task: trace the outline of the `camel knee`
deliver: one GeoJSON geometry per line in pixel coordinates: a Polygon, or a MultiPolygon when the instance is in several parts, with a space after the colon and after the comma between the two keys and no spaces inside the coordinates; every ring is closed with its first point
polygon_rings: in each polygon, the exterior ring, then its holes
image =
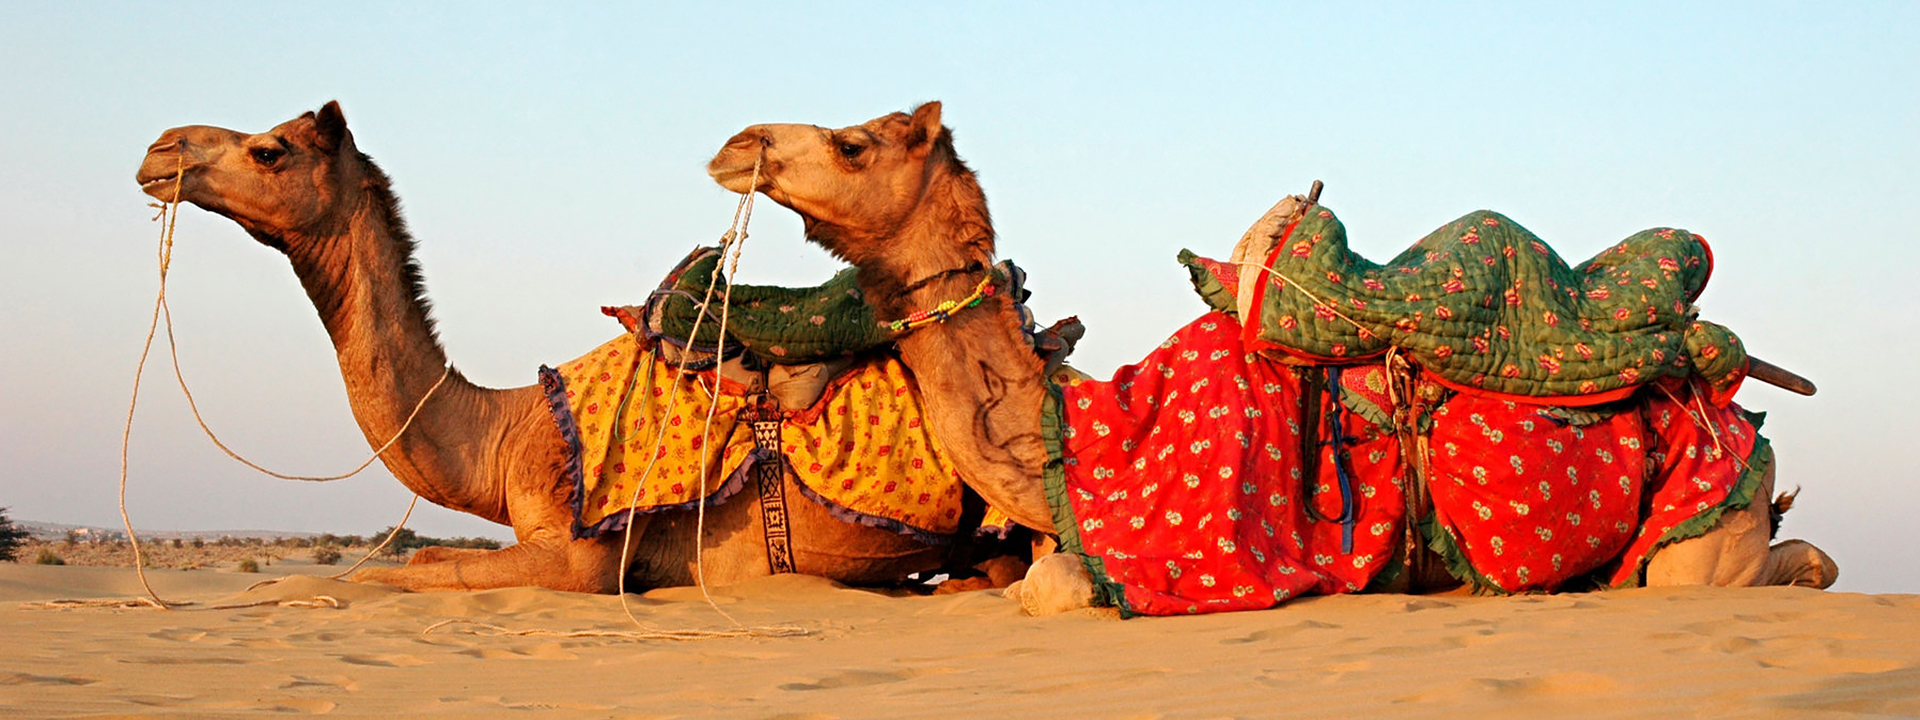
{"type": "Polygon", "coordinates": [[[1011,584],[1004,593],[1006,597],[1019,600],[1027,615],[1044,616],[1092,606],[1094,593],[1091,579],[1076,555],[1065,553],[1056,553],[1037,559],[1022,580],[1011,584]]]}
{"type": "Polygon", "coordinates": [[[1829,587],[1837,580],[1838,572],[1837,564],[1826,553],[1810,543],[1796,539],[1781,542],[1772,546],[1769,551],[1764,583],[1770,585],[1788,585],[1824,589],[1829,587]]]}

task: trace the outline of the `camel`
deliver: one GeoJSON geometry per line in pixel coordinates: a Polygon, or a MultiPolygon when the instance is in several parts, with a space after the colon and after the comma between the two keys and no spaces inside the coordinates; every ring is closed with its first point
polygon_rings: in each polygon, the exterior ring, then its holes
{"type": "MultiPolygon", "coordinates": [[[[802,124],[755,124],[732,137],[711,161],[708,174],[719,184],[736,192],[758,191],[802,216],[807,238],[859,268],[861,283],[882,317],[903,317],[968,293],[995,258],[995,237],[983,193],[971,170],[955,153],[951,131],[941,124],[941,103],[932,102],[837,130],[802,124]],[[760,163],[759,184],[750,183],[756,161],[760,163]]],[[[1011,299],[999,297],[896,339],[900,356],[916,377],[938,438],[961,459],[962,479],[1028,527],[1052,532],[1040,478],[1047,459],[1040,428],[1045,377],[1021,338],[1011,299]]],[[[1659,549],[1646,567],[1645,582],[1651,585],[1711,584],[1729,586],[1791,584],[1827,588],[1838,573],[1833,561],[1812,545],[1796,540],[1769,545],[1776,522],[1769,516],[1774,474],[1769,468],[1753,503],[1721,516],[1712,531],[1659,549]]],[[[1033,614],[1048,614],[1090,605],[1094,595],[1087,571],[1077,559],[1057,554],[1038,558],[1024,580],[1008,589],[1033,614]]],[[[1398,589],[1421,591],[1458,585],[1445,572],[1412,578],[1398,589]]],[[[1259,229],[1293,206],[1283,200],[1241,243],[1272,239],[1259,229]]]]}
{"type": "MultiPolygon", "coordinates": [[[[703,534],[696,536],[695,509],[636,516],[626,548],[615,531],[594,539],[571,538],[570,485],[560,480],[565,446],[538,385],[499,389],[476,386],[451,367],[435,331],[414,248],[386,174],[357,148],[338,103],[330,103],[257,135],[203,125],[168,129],[149,148],[136,178],[145,194],[164,201],[178,199],[237,222],[252,238],[288,257],[335,347],[354,417],[370,444],[377,448],[396,433],[416,404],[444,377],[409,428],[381,458],[402,485],[433,503],[513,527],[517,543],[496,551],[424,549],[406,567],[362,569],[353,579],[421,591],[526,586],[595,593],[615,593],[624,574],[629,589],[694,584],[697,560],[706,583],[727,584],[770,573],[760,508],[749,500],[723,503],[706,511],[703,534]]],[[[940,566],[944,550],[893,532],[840,521],[819,503],[788,503],[795,570],[855,585],[889,582],[940,566]]]]}

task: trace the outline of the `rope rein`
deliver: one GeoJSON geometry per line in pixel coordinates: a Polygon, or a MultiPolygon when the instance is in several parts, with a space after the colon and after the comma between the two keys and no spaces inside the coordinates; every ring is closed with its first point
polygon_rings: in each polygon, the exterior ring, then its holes
{"type": "MultiPolygon", "coordinates": [[[[390,449],[411,426],[427,402],[451,375],[453,369],[450,362],[439,378],[417,402],[399,429],[367,459],[349,472],[330,476],[304,476],[279,473],[246,459],[221,441],[206,422],[184,377],[177,351],[177,343],[167,296],[167,287],[184,176],[185,152],[178,152],[173,196],[160,207],[153,220],[163,221],[157,250],[158,286],[150,325],[138,360],[121,442],[118,487],[118,507],[135,559],[137,576],[147,596],[134,600],[107,600],[108,605],[62,600],[34,605],[49,608],[80,607],[150,607],[165,609],[194,604],[187,601],[170,601],[160,597],[153,588],[145,572],[144,553],[127,511],[126,494],[128,483],[130,438],[146,362],[163,318],[170,359],[176,380],[199,427],[211,442],[229,457],[256,471],[280,479],[309,482],[327,482],[349,478],[359,474],[390,449]]],[[[341,579],[360,567],[391,543],[405,525],[419,499],[416,493],[399,524],[377,545],[350,567],[329,579],[341,579]]],[[[252,586],[257,587],[279,581],[275,579],[252,586]]],[[[226,609],[225,605],[206,609],[226,609]]]]}
{"type": "MultiPolygon", "coordinates": [[[[157,251],[159,282],[153,313],[136,369],[122,441],[118,497],[119,510],[135,556],[136,572],[147,595],[135,598],[64,599],[22,605],[34,609],[118,608],[147,607],[168,610],[197,604],[191,601],[172,601],[160,597],[146,577],[143,551],[126,507],[130,437],[146,362],[163,319],[175,378],[201,431],[227,456],[258,472],[280,479],[323,483],[353,477],[381,458],[412,426],[429,399],[442,387],[454,370],[450,362],[433,385],[418,400],[398,430],[366,460],[348,472],[330,476],[305,476],[275,472],[242,456],[217,437],[200,412],[180,365],[170,309],[166,296],[181,188],[184,184],[185,151],[179,152],[173,197],[159,206],[154,221],[164,221],[157,251]]],[[[516,630],[464,620],[445,620],[423,629],[423,635],[453,624],[477,625],[488,634],[524,636],[603,637],[642,640],[683,640],[728,637],[788,637],[808,634],[807,630],[793,625],[748,627],[720,608],[712,597],[704,580],[704,527],[706,502],[698,502],[695,535],[695,578],[708,605],[735,627],[730,630],[667,630],[649,627],[635,616],[626,596],[626,568],[631,559],[633,519],[637,513],[637,495],[629,505],[618,580],[623,613],[642,631],[584,631],[516,630]]],[[[729,288],[721,296],[719,355],[724,356],[724,339],[729,320],[731,277],[736,271],[750,220],[764,156],[756,159],[752,183],[737,205],[733,221],[721,240],[724,263],[717,263],[693,330],[697,333],[723,277],[729,288]]],[[[207,606],[199,609],[220,610],[267,606],[343,608],[345,603],[327,595],[307,600],[268,600],[207,606]]],[[[416,493],[398,525],[359,561],[327,579],[341,580],[347,577],[392,543],[409,519],[420,498],[416,493]]],[[[703,437],[710,435],[720,395],[721,363],[715,365],[703,437]]],[[[648,465],[641,478],[650,475],[657,462],[666,427],[662,424],[655,436],[648,465]]],[[[669,414],[678,400],[682,383],[675,382],[666,402],[669,414]]],[[[691,354],[683,355],[676,376],[685,377],[691,354]]],[[[702,478],[710,473],[710,455],[702,454],[702,478]]],[[[252,585],[250,591],[283,579],[276,578],[252,585]]]]}
{"type": "MultiPolygon", "coordinates": [[[[625,616],[642,631],[635,633],[594,632],[583,635],[541,630],[512,631],[490,625],[485,628],[500,634],[581,637],[620,637],[630,639],[686,639],[713,637],[785,637],[808,634],[806,630],[792,625],[746,627],[714,602],[704,578],[704,525],[707,503],[704,495],[695,502],[694,570],[696,583],[707,605],[736,628],[730,631],[677,631],[657,629],[638,619],[631,606],[626,587],[639,494],[635,493],[629,503],[618,568],[617,589],[625,616]]],[[[731,279],[747,234],[765,153],[757,158],[747,192],[742,193],[729,228],[721,237],[722,262],[716,262],[707,289],[699,305],[689,337],[697,337],[701,325],[707,319],[716,289],[724,278],[728,289],[720,297],[721,309],[711,389],[706,388],[710,404],[702,431],[702,491],[710,475],[712,424],[719,402],[726,333],[729,318],[731,279]]],[[[636,482],[645,482],[657,465],[668,424],[660,422],[648,452],[648,462],[636,482]]],[[[699,384],[697,376],[693,383],[673,382],[665,400],[663,412],[670,415],[677,406],[682,385],[699,384]]],[[[685,377],[693,352],[683,353],[674,377],[685,377]]],[[[651,362],[651,352],[643,356],[640,362],[651,362]]],[[[427,629],[432,630],[451,623],[441,623],[427,629]]],[[[616,425],[613,430],[617,438],[621,429],[616,425]]]]}

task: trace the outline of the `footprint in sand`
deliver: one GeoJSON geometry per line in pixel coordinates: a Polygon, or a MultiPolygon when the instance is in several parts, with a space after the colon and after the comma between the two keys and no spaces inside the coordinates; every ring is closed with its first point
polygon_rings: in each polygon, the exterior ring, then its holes
{"type": "Polygon", "coordinates": [[[558,660],[577,660],[578,655],[567,651],[558,643],[544,643],[527,648],[507,648],[479,647],[458,651],[457,654],[484,659],[558,660]]]}
{"type": "Polygon", "coordinates": [[[778,686],[781,690],[798,691],[806,691],[832,689],[847,687],[857,687],[904,681],[923,673],[912,671],[883,671],[852,669],[831,674],[812,682],[802,682],[786,683],[778,686]]]}
{"type": "Polygon", "coordinates": [[[1501,695],[1520,696],[1560,696],[1608,692],[1618,688],[1618,682],[1609,676],[1580,672],[1566,672],[1549,674],[1537,677],[1526,677],[1506,679],[1496,678],[1480,678],[1473,681],[1480,686],[1501,695]]]}
{"type": "Polygon", "coordinates": [[[1285,638],[1304,630],[1327,629],[1338,629],[1342,626],[1311,620],[1306,620],[1296,624],[1279,628],[1274,628],[1259,630],[1246,635],[1228,638],[1220,640],[1220,644],[1244,644],[1270,641],[1285,638]]]}
{"type": "Polygon", "coordinates": [[[1405,602],[1404,609],[1408,613],[1437,609],[1450,609],[1456,607],[1454,603],[1428,598],[1418,598],[1405,602]]]}
{"type": "Polygon", "coordinates": [[[1477,678],[1447,684],[1390,700],[1395,704],[1446,702],[1465,702],[1488,693],[1504,701],[1515,701],[1531,699],[1561,699],[1618,692],[1619,683],[1609,676],[1580,672],[1562,672],[1533,677],[1503,678],[1477,678]]]}
{"type": "Polygon", "coordinates": [[[250,664],[248,660],[239,658],[219,657],[149,657],[123,658],[118,662],[131,664],[168,665],[241,665],[250,664]]]}
{"type": "Polygon", "coordinates": [[[397,654],[393,655],[338,655],[337,658],[344,662],[356,665],[380,667],[414,667],[428,664],[427,661],[411,655],[397,654]]]}
{"type": "Polygon", "coordinates": [[[328,676],[316,677],[297,675],[292,675],[288,681],[280,685],[279,689],[308,689],[340,690],[348,692],[355,692],[359,690],[359,683],[348,676],[328,676]]]}
{"type": "Polygon", "coordinates": [[[42,685],[65,686],[83,686],[100,682],[96,679],[74,676],[46,676],[23,673],[6,673],[0,675],[0,686],[42,685]]]}
{"type": "Polygon", "coordinates": [[[248,709],[256,709],[271,712],[302,712],[310,714],[326,714],[337,708],[337,703],[328,700],[312,698],[296,698],[290,697],[266,701],[258,704],[248,709]]]}
{"type": "Polygon", "coordinates": [[[155,639],[179,642],[200,642],[209,637],[209,633],[205,631],[188,629],[168,628],[149,633],[148,637],[155,639]]]}

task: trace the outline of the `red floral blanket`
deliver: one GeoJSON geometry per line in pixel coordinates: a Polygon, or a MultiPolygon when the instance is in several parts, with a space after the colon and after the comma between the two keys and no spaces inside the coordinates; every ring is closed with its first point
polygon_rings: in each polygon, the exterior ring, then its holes
{"type": "MultiPolygon", "coordinates": [[[[1261,358],[1242,346],[1240,325],[1232,316],[1215,312],[1184,327],[1140,363],[1121,368],[1111,381],[1061,385],[1051,420],[1058,460],[1048,476],[1064,550],[1081,553],[1103,599],[1130,614],[1180,614],[1265,608],[1302,594],[1357,592],[1394,564],[1405,539],[1405,466],[1379,367],[1355,366],[1328,373],[1330,393],[1315,389],[1310,407],[1300,404],[1306,372],[1261,358]],[[1312,435],[1314,460],[1303,454],[1302,435],[1312,435]]],[[[1456,576],[1490,592],[1551,591],[1576,578],[1595,577],[1609,584],[1637,584],[1646,556],[1661,543],[1701,533],[1727,508],[1745,506],[1765,460],[1765,445],[1742,410],[1692,402],[1685,388],[1614,412],[1562,413],[1461,392],[1435,408],[1426,458],[1436,521],[1418,537],[1443,552],[1456,576]]]]}

